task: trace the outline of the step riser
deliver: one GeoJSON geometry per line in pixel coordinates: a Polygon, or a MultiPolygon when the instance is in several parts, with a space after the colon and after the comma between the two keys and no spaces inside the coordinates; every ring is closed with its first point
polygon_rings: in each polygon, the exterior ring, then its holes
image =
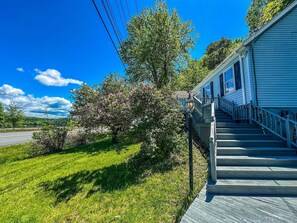
{"type": "Polygon", "coordinates": [[[287,179],[296,180],[297,178],[297,171],[293,172],[285,171],[273,171],[275,172],[269,171],[238,171],[222,170],[218,170],[217,173],[218,178],[225,179],[272,179],[287,179]]]}
{"type": "MultiPolygon", "coordinates": [[[[285,150],[276,150],[278,151],[272,150],[250,150],[232,149],[218,149],[217,152],[218,155],[227,155],[231,156],[234,155],[238,155],[247,156],[245,155],[254,156],[292,156],[296,155],[296,152],[292,150],[293,151],[285,150]]],[[[297,166],[297,163],[296,164],[297,166]]]]}
{"type": "Polygon", "coordinates": [[[222,166],[296,166],[296,160],[282,160],[264,159],[260,160],[256,159],[240,159],[242,160],[234,159],[230,159],[218,158],[217,161],[217,165],[222,166]]]}
{"type": "Polygon", "coordinates": [[[245,142],[238,141],[234,142],[217,142],[218,147],[281,147],[285,146],[283,142],[256,142],[250,141],[252,142],[245,142]]]}
{"type": "Polygon", "coordinates": [[[259,134],[257,135],[238,135],[234,134],[236,135],[217,135],[217,139],[220,140],[241,140],[239,139],[248,140],[258,140],[271,139],[275,139],[270,135],[259,134]]]}
{"type": "Polygon", "coordinates": [[[217,122],[216,124],[217,128],[235,128],[233,129],[240,128],[244,128],[242,129],[249,128],[257,128],[257,126],[256,125],[246,124],[241,124],[231,123],[217,122]]]}
{"type": "Polygon", "coordinates": [[[264,195],[297,195],[297,186],[295,187],[275,186],[271,187],[267,186],[246,186],[242,185],[238,186],[222,185],[209,185],[207,188],[208,193],[215,194],[240,194],[244,195],[251,194],[259,195],[257,194],[264,195]]]}
{"type": "Polygon", "coordinates": [[[260,129],[242,129],[226,128],[218,128],[216,129],[217,133],[224,133],[241,134],[263,134],[263,131],[260,129]]]}

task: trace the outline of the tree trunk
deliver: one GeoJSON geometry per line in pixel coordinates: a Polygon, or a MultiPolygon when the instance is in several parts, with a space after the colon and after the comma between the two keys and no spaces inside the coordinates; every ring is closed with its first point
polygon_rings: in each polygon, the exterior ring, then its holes
{"type": "Polygon", "coordinates": [[[118,139],[118,131],[112,131],[112,142],[113,144],[117,144],[119,142],[118,139]]]}

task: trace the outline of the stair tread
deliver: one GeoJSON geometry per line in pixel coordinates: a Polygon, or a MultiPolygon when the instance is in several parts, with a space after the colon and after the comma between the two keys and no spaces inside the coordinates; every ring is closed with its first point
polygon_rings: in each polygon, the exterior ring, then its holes
{"type": "Polygon", "coordinates": [[[262,140],[258,139],[253,139],[249,140],[243,139],[236,139],[238,140],[232,139],[233,140],[229,139],[217,139],[217,142],[283,142],[283,141],[275,139],[266,139],[262,140]]]}
{"type": "Polygon", "coordinates": [[[272,172],[279,171],[296,172],[297,172],[297,166],[288,166],[290,167],[282,166],[284,167],[278,166],[279,167],[271,166],[217,166],[217,170],[222,171],[256,171],[254,172],[261,171],[267,171],[272,172]]]}
{"type": "Polygon", "coordinates": [[[219,185],[236,186],[259,186],[264,187],[262,186],[280,187],[288,186],[291,187],[296,187],[297,189],[297,180],[272,180],[264,179],[266,180],[258,179],[218,179],[215,185],[219,185]]]}
{"type": "Polygon", "coordinates": [[[261,160],[270,160],[268,159],[275,160],[297,160],[297,156],[233,156],[223,155],[219,155],[218,154],[217,159],[234,159],[241,160],[239,159],[250,160],[254,159],[261,160]]]}
{"type": "Polygon", "coordinates": [[[235,149],[240,150],[273,150],[290,151],[296,151],[297,153],[297,150],[291,149],[293,148],[283,147],[217,147],[218,150],[222,149],[233,150],[235,149]]]}

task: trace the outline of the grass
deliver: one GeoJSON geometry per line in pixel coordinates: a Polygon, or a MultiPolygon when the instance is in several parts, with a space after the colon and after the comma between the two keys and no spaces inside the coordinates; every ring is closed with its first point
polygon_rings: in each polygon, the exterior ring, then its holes
{"type": "Polygon", "coordinates": [[[0,147],[0,165],[3,164],[7,164],[14,161],[18,160],[22,160],[29,157],[29,153],[31,149],[30,147],[30,143],[26,143],[26,144],[19,145],[15,145],[7,146],[0,147]]]}
{"type": "MultiPolygon", "coordinates": [[[[112,145],[110,139],[106,138],[92,145],[68,149],[61,153],[14,161],[6,155],[9,162],[3,162],[0,166],[0,222],[48,222],[143,222],[174,222],[178,220],[189,203],[193,199],[193,195],[189,195],[188,186],[188,175],[187,152],[186,148],[176,158],[177,162],[162,162],[153,165],[147,160],[142,159],[139,155],[140,144],[131,144],[119,149],[112,145]]],[[[206,162],[197,149],[194,153],[195,189],[194,194],[198,193],[206,179],[206,162]]],[[[0,154],[7,154],[9,150],[0,148],[0,154]]]]}
{"type": "Polygon", "coordinates": [[[14,128],[16,129],[10,128],[1,128],[0,131],[0,133],[13,132],[17,132],[32,131],[37,131],[41,129],[42,128],[14,128]]]}

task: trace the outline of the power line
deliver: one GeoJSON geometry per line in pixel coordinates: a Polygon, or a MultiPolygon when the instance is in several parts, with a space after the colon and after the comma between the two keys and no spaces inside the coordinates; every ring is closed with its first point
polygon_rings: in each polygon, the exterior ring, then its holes
{"type": "Polygon", "coordinates": [[[124,24],[122,16],[120,10],[117,0],[115,0],[118,12],[122,26],[123,30],[125,30],[126,29],[124,24]]]}
{"type": "Polygon", "coordinates": [[[122,0],[120,0],[120,3],[123,14],[125,19],[127,25],[127,19],[124,8],[122,2],[122,0]]]}
{"type": "Polygon", "coordinates": [[[118,35],[115,27],[110,16],[108,11],[104,2],[104,0],[101,0],[101,2],[104,8],[106,15],[107,13],[108,19],[111,25],[115,35],[120,45],[121,45],[121,41],[118,35]]]}
{"type": "Polygon", "coordinates": [[[110,39],[114,48],[115,49],[117,54],[118,54],[119,58],[121,61],[126,72],[127,72],[126,66],[125,66],[124,62],[123,62],[118,50],[115,44],[109,31],[100,12],[95,2],[95,0],[92,0],[92,2],[100,19],[103,24],[106,31],[107,32],[110,39]]]}
{"type": "Polygon", "coordinates": [[[127,0],[124,2],[126,2],[127,12],[128,10],[129,20],[131,18],[130,13],[128,2],[127,0]]]}
{"type": "Polygon", "coordinates": [[[122,43],[123,41],[123,40],[120,29],[119,28],[117,20],[113,12],[111,5],[110,5],[108,0],[105,0],[105,4],[106,3],[110,14],[116,29],[122,43]]]}
{"type": "Polygon", "coordinates": [[[136,11],[138,14],[138,7],[137,0],[133,0],[135,1],[136,11]]]}

